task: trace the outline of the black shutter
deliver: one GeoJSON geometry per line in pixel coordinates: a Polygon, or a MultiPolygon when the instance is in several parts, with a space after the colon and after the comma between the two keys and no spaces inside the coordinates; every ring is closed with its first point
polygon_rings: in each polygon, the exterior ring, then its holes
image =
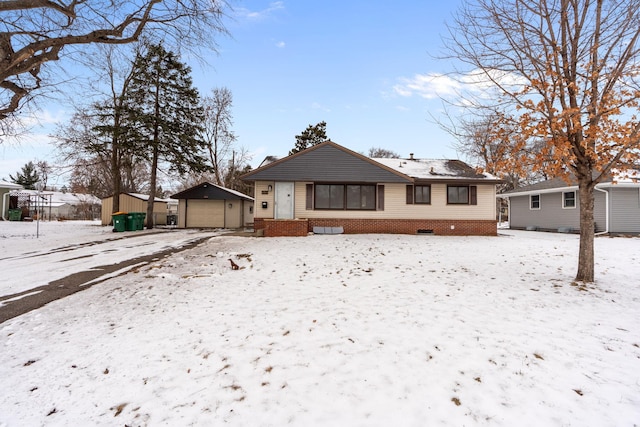
{"type": "Polygon", "coordinates": [[[306,210],[313,210],[313,184],[306,184],[306,210]]]}
{"type": "Polygon", "coordinates": [[[473,205],[477,205],[477,186],[471,186],[469,187],[470,197],[470,204],[473,205]]]}
{"type": "Polygon", "coordinates": [[[413,199],[414,193],[414,189],[413,185],[406,185],[406,204],[413,204],[414,202],[414,197],[413,199]]]}
{"type": "Polygon", "coordinates": [[[379,210],[383,211],[384,209],[384,185],[378,185],[377,188],[377,210],[379,210]]]}

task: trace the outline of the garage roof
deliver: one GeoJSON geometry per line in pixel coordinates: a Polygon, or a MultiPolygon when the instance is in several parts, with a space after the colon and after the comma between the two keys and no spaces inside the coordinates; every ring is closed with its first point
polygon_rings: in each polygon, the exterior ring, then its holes
{"type": "Polygon", "coordinates": [[[200,184],[183,191],[170,196],[173,199],[198,199],[221,200],[244,200],[253,201],[253,198],[240,192],[207,182],[204,182],[200,184]]]}

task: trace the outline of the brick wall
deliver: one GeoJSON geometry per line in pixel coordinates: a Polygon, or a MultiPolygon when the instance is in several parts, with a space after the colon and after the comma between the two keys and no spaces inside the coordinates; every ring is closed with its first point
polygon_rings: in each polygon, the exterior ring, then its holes
{"type": "MultiPolygon", "coordinates": [[[[288,236],[292,237],[307,236],[309,228],[308,220],[304,219],[281,220],[267,219],[262,220],[265,237],[269,237],[288,236]]],[[[254,221],[254,227],[257,227],[255,220],[254,221]]]]}
{"type": "Polygon", "coordinates": [[[343,226],[346,234],[375,233],[408,234],[416,234],[419,232],[431,231],[437,235],[472,235],[493,236],[497,236],[497,222],[492,220],[446,220],[386,219],[382,220],[362,219],[309,219],[309,226],[311,231],[314,226],[331,227],[343,226]]]}
{"type": "Polygon", "coordinates": [[[493,220],[451,220],[383,219],[320,219],[298,220],[277,220],[254,218],[254,230],[264,229],[264,236],[304,236],[316,226],[325,227],[343,227],[346,234],[380,233],[395,234],[414,234],[431,231],[437,235],[464,235],[497,236],[497,222],[493,220]]]}

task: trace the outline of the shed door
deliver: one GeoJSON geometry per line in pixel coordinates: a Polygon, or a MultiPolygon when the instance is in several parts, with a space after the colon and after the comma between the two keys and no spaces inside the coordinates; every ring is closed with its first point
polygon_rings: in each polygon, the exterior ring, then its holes
{"type": "Polygon", "coordinates": [[[225,224],[224,219],[224,200],[210,200],[188,199],[186,202],[186,222],[185,226],[189,228],[197,227],[208,228],[224,228],[225,224]]]}
{"type": "Polygon", "coordinates": [[[275,219],[294,219],[294,182],[275,182],[275,219]]]}

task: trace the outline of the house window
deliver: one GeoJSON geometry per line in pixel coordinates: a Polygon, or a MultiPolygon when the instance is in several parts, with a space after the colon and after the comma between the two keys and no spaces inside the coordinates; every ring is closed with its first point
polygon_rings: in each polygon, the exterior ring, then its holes
{"type": "Polygon", "coordinates": [[[347,210],[374,210],[376,206],[375,201],[375,197],[376,189],[374,185],[347,185],[346,188],[347,210]]]}
{"type": "Polygon", "coordinates": [[[530,209],[535,210],[539,210],[540,208],[540,195],[530,195],[530,209]]]}
{"type": "Polygon", "coordinates": [[[415,197],[414,199],[416,204],[430,204],[431,189],[431,185],[417,185],[413,188],[415,188],[415,197]]]}
{"type": "Polygon", "coordinates": [[[359,210],[376,210],[376,185],[361,185],[325,184],[315,184],[315,198],[314,209],[359,210]]]}
{"type": "Polygon", "coordinates": [[[323,185],[315,185],[315,209],[344,209],[344,185],[323,185]]]}
{"type": "Polygon", "coordinates": [[[569,192],[563,192],[563,208],[575,208],[576,206],[576,195],[575,191],[571,191],[569,192]]]}
{"type": "Polygon", "coordinates": [[[466,204],[477,205],[477,186],[461,186],[447,185],[447,204],[466,204]]]}

